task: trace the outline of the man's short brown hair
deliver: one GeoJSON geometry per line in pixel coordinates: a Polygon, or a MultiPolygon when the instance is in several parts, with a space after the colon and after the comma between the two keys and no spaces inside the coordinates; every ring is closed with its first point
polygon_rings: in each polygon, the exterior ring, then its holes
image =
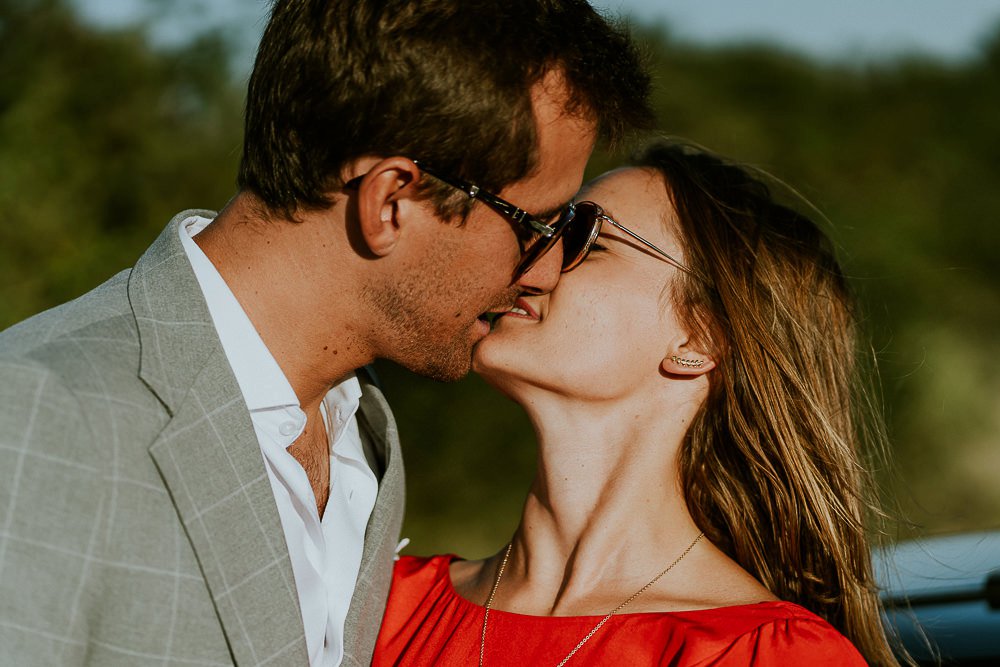
{"type": "MultiPolygon", "coordinates": [[[[322,208],[331,204],[329,194],[341,186],[341,170],[347,161],[365,155],[402,155],[423,160],[441,170],[496,191],[530,173],[537,160],[531,88],[548,70],[561,69],[570,95],[566,111],[593,119],[602,138],[615,142],[628,128],[652,124],[648,103],[649,79],[629,38],[580,0],[277,0],[263,37],[248,88],[244,148],[238,179],[239,186],[256,194],[272,210],[290,213],[299,208],[322,208]]],[[[445,213],[443,195],[435,198],[445,213]]]]}

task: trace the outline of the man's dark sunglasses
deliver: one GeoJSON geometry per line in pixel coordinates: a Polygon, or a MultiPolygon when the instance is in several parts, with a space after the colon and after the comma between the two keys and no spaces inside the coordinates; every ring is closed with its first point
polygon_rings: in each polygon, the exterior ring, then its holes
{"type": "MultiPolygon", "coordinates": [[[[494,194],[470,182],[446,175],[418,159],[412,161],[420,170],[438,180],[463,192],[471,199],[482,201],[486,205],[512,223],[521,251],[521,257],[514,271],[515,280],[531,269],[544,254],[554,246],[562,235],[569,221],[562,214],[554,224],[548,223],[494,194]]],[[[345,189],[357,189],[364,175],[360,175],[344,184],[345,189]]]]}
{"type": "Polygon", "coordinates": [[[579,266],[587,257],[602,228],[602,224],[606,222],[663,257],[680,270],[693,275],[693,271],[666,252],[610,217],[598,204],[590,201],[582,201],[569,204],[564,210],[556,224],[565,231],[563,235],[563,262],[562,271],[567,272],[579,266]]]}

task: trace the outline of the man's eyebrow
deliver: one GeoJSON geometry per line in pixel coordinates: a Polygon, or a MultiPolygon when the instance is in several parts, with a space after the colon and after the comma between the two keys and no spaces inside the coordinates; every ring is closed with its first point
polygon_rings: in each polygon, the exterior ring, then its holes
{"type": "Polygon", "coordinates": [[[537,219],[547,222],[554,218],[566,208],[572,200],[571,198],[563,203],[535,215],[537,219]]]}

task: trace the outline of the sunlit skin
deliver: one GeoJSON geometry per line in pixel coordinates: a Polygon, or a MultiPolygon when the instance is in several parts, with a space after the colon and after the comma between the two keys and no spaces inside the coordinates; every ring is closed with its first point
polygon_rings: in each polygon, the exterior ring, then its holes
{"type": "MultiPolygon", "coordinates": [[[[519,311],[501,318],[494,332],[475,349],[474,370],[526,408],[538,437],[538,471],[513,540],[513,551],[493,607],[533,615],[604,615],[660,572],[691,543],[699,531],[687,510],[677,482],[676,457],[684,434],[707,394],[709,375],[714,367],[710,352],[697,344],[673,310],[669,288],[679,269],[612,227],[605,224],[596,248],[581,266],[565,275],[551,294],[521,296],[519,311]],[[670,359],[675,355],[707,362],[699,369],[684,368],[670,359]]],[[[626,612],[671,611],[752,603],[774,599],[770,593],[707,540],[702,540],[676,568],[627,608],[626,612]]],[[[674,233],[673,210],[659,176],[639,168],[614,171],[587,185],[577,198],[598,202],[611,216],[683,261],[682,251],[674,233]]],[[[451,575],[459,593],[480,604],[487,597],[500,555],[484,561],[454,562],[451,575]]]]}
{"type": "MultiPolygon", "coordinates": [[[[513,227],[487,205],[475,205],[465,225],[441,225],[436,219],[423,217],[429,223],[415,229],[406,248],[393,252],[392,262],[385,262],[369,284],[372,303],[390,306],[378,313],[384,322],[374,330],[381,333],[379,356],[392,359],[420,373],[448,381],[463,376],[469,371],[472,346],[490,331],[481,314],[492,311],[508,311],[519,292],[546,293],[558,282],[562,250],[558,245],[515,283],[511,283],[512,270],[519,258],[519,249],[513,227]],[[392,297],[388,305],[381,295],[392,297]]],[[[596,136],[591,121],[564,114],[565,91],[558,75],[550,75],[535,91],[534,100],[538,126],[539,164],[534,173],[497,194],[544,219],[554,218],[579,187],[596,136]]]]}
{"type": "MultiPolygon", "coordinates": [[[[458,379],[469,370],[472,347],[490,330],[481,317],[490,311],[508,311],[518,293],[546,293],[558,282],[561,253],[559,245],[514,284],[510,281],[521,252],[511,224],[486,206],[476,205],[464,225],[439,219],[415,186],[422,174],[407,156],[366,156],[344,166],[345,180],[364,174],[360,187],[353,194],[336,193],[329,209],[296,211],[296,222],[268,215],[251,193],[241,191],[195,239],[228,284],[292,386],[307,417],[307,430],[290,450],[306,470],[318,501],[328,493],[328,447],[318,408],[324,395],[347,374],[377,358],[389,358],[415,371],[441,379],[458,379]]],[[[589,119],[564,114],[567,93],[558,71],[549,73],[531,90],[538,137],[538,169],[497,194],[534,214],[555,213],[578,189],[595,141],[595,127],[589,119]]]]}

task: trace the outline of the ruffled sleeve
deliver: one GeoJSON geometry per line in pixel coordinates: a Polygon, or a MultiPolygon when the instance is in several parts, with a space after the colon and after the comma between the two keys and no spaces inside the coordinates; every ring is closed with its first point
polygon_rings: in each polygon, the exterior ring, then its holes
{"type": "Polygon", "coordinates": [[[737,638],[731,645],[711,659],[701,664],[705,667],[733,667],[737,665],[759,667],[785,667],[803,665],[814,667],[863,667],[868,664],[850,641],[828,623],[818,617],[810,618],[775,619],[737,638]]]}

